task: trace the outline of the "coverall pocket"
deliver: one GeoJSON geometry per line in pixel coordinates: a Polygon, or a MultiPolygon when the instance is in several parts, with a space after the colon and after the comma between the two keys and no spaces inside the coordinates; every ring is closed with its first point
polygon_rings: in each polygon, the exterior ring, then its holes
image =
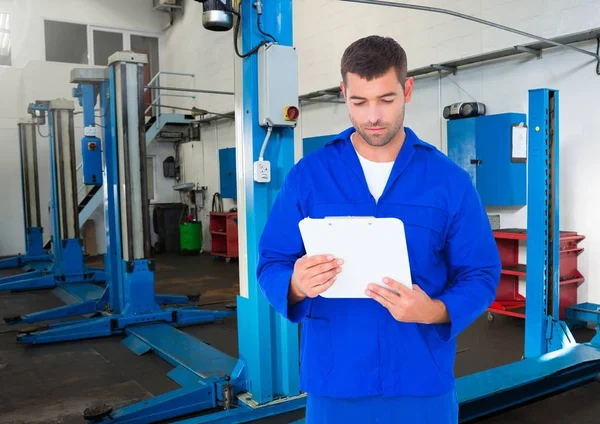
{"type": "Polygon", "coordinates": [[[302,348],[300,362],[301,371],[309,380],[318,380],[326,378],[331,372],[334,363],[330,324],[328,320],[324,319],[307,317],[302,323],[302,348]]]}
{"type": "Polygon", "coordinates": [[[410,245],[431,248],[435,250],[440,250],[444,244],[444,234],[447,221],[447,213],[440,209],[430,206],[394,203],[390,205],[390,209],[391,214],[399,219],[404,223],[409,249],[410,251],[410,245]]]}
{"type": "Polygon", "coordinates": [[[431,325],[423,324],[419,324],[420,329],[426,343],[432,361],[443,379],[453,378],[453,373],[455,354],[454,344],[442,341],[437,334],[435,328],[431,325]]]}

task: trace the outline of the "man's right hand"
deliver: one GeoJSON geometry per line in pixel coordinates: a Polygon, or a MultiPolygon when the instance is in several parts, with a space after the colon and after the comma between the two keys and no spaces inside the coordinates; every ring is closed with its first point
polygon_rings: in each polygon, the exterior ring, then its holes
{"type": "Polygon", "coordinates": [[[341,271],[342,259],[337,259],[330,255],[317,255],[313,256],[305,256],[296,261],[291,280],[288,301],[293,305],[307,298],[314,298],[321,294],[332,286],[336,280],[337,276],[341,271]]]}

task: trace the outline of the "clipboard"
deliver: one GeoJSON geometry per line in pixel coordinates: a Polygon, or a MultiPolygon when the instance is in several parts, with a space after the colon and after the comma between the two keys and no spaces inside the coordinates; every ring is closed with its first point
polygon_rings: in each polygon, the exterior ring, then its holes
{"type": "Polygon", "coordinates": [[[343,259],[342,272],[338,274],[336,282],[320,296],[328,298],[369,298],[365,293],[368,284],[372,282],[388,289],[391,289],[381,281],[385,277],[389,277],[401,283],[412,290],[412,281],[404,225],[402,221],[396,218],[354,217],[331,217],[319,219],[306,218],[299,222],[299,226],[307,256],[331,254],[335,257],[343,259]]]}

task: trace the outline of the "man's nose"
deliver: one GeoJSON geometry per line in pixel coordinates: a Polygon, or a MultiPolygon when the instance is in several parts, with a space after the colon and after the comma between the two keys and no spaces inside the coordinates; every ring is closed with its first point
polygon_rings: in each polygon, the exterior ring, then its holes
{"type": "Polygon", "coordinates": [[[368,116],[367,115],[368,122],[372,125],[374,125],[380,122],[381,118],[381,113],[378,107],[374,105],[373,105],[369,107],[368,116]]]}

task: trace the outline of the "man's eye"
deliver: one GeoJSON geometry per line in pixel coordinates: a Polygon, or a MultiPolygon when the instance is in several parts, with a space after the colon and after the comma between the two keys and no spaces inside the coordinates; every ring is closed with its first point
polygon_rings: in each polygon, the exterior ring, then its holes
{"type": "Polygon", "coordinates": [[[389,100],[383,99],[381,100],[385,103],[393,103],[394,100],[389,100]]]}
{"type": "Polygon", "coordinates": [[[365,104],[365,102],[354,102],[353,105],[356,106],[361,106],[365,104]]]}

